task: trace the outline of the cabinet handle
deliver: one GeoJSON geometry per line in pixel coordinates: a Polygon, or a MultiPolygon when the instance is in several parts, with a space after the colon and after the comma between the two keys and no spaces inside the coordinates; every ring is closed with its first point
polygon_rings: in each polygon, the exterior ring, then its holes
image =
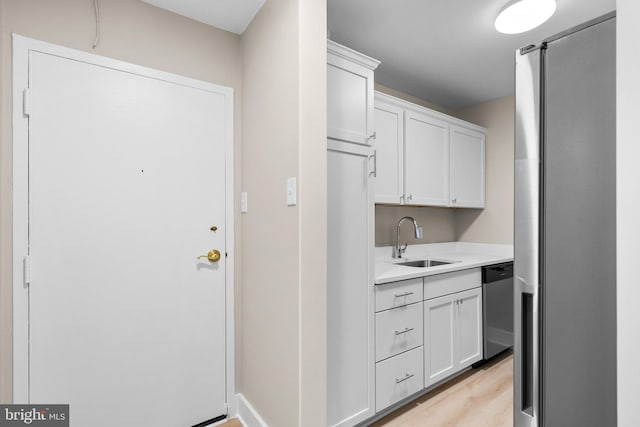
{"type": "Polygon", "coordinates": [[[374,154],[371,156],[369,156],[369,160],[371,158],[373,158],[374,162],[374,167],[373,171],[369,172],[369,176],[373,175],[374,178],[378,177],[377,176],[377,151],[374,150],[374,154]]]}
{"type": "Polygon", "coordinates": [[[412,200],[412,195],[410,194],[407,198],[407,200],[412,200]]]}
{"type": "Polygon", "coordinates": [[[453,204],[455,205],[457,202],[457,198],[453,198],[452,201],[453,204]]]}
{"type": "Polygon", "coordinates": [[[415,374],[411,374],[407,373],[404,378],[400,379],[396,378],[396,384],[402,383],[403,382],[415,376],[413,375],[415,374]]]}
{"type": "Polygon", "coordinates": [[[401,196],[400,197],[400,203],[403,204],[405,203],[405,196],[403,195],[401,196]]]}
{"type": "Polygon", "coordinates": [[[370,139],[374,139],[374,141],[377,137],[377,132],[375,131],[374,130],[373,134],[367,137],[367,141],[372,140],[370,139]]]}
{"type": "Polygon", "coordinates": [[[397,298],[409,296],[414,294],[414,292],[406,292],[402,294],[395,294],[395,298],[397,298]]]}
{"type": "Polygon", "coordinates": [[[405,328],[405,330],[401,331],[397,331],[396,329],[395,334],[396,336],[404,334],[414,330],[414,328],[405,328]]]}

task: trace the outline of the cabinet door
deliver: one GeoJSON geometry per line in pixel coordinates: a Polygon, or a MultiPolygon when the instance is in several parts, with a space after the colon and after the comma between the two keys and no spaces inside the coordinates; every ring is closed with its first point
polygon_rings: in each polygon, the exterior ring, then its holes
{"type": "Polygon", "coordinates": [[[376,138],[374,144],[376,151],[376,175],[374,182],[376,203],[399,204],[404,203],[404,129],[403,120],[404,112],[402,108],[376,99],[374,114],[376,129],[376,138]]]}
{"type": "Polygon", "coordinates": [[[450,203],[452,207],[461,207],[482,208],[485,204],[485,137],[483,133],[457,126],[451,126],[450,153],[450,203]]]}
{"type": "Polygon", "coordinates": [[[327,113],[328,137],[344,141],[362,144],[373,144],[373,83],[374,75],[373,71],[361,65],[349,61],[343,58],[329,54],[327,69],[327,113]]]}
{"type": "Polygon", "coordinates": [[[405,116],[405,189],[406,203],[414,205],[448,206],[449,202],[449,124],[442,120],[423,114],[407,110],[405,116]]]}
{"type": "Polygon", "coordinates": [[[464,368],[482,359],[483,350],[482,343],[482,305],[481,301],[482,295],[482,288],[478,288],[456,294],[455,293],[457,316],[457,370],[464,368]]]}
{"type": "Polygon", "coordinates": [[[328,426],[352,426],[374,414],[374,312],[372,279],[373,275],[373,203],[371,187],[372,148],[329,140],[327,156],[328,179],[327,292],[327,384],[328,426]]]}
{"type": "Polygon", "coordinates": [[[456,344],[455,335],[455,317],[456,313],[455,296],[449,295],[432,299],[424,302],[424,356],[425,368],[424,372],[425,378],[425,386],[429,386],[447,377],[455,372],[456,368],[455,348],[456,344]]]}

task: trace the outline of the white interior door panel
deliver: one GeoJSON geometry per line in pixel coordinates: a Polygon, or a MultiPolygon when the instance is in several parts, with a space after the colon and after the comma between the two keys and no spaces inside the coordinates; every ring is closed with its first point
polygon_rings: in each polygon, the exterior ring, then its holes
{"type": "Polygon", "coordinates": [[[29,396],[31,403],[70,403],[71,426],[188,426],[225,414],[225,185],[226,105],[222,94],[133,73],[34,51],[29,57],[31,110],[29,121],[29,243],[32,273],[29,295],[29,396]],[[215,248],[223,255],[217,263],[195,258],[215,248]]]}

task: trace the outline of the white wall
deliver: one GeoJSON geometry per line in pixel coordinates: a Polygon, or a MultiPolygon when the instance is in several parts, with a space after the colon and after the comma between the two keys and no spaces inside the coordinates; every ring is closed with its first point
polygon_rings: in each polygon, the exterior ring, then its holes
{"type": "Polygon", "coordinates": [[[637,164],[640,157],[640,144],[637,125],[640,114],[640,59],[637,46],[640,36],[640,2],[636,0],[617,0],[617,143],[617,305],[618,327],[617,332],[618,346],[617,350],[618,366],[618,425],[622,427],[640,426],[640,413],[638,409],[640,376],[640,311],[637,306],[640,301],[640,282],[637,265],[639,256],[640,224],[638,217],[640,210],[640,169],[637,164]]]}

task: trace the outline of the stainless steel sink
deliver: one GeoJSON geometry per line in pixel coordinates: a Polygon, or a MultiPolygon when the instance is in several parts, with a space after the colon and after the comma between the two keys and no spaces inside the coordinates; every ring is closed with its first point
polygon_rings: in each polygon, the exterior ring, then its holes
{"type": "Polygon", "coordinates": [[[452,262],[432,260],[419,260],[397,263],[395,264],[398,265],[414,267],[422,267],[420,268],[428,267],[432,267],[442,265],[451,264],[452,262]]]}

